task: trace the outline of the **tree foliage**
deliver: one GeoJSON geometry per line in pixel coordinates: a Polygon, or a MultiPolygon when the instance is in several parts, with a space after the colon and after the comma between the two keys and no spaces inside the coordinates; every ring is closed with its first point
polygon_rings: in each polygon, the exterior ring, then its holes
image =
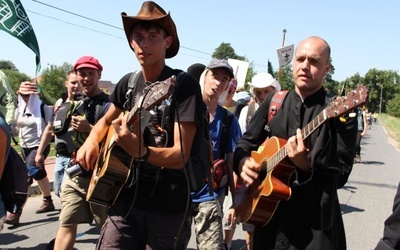
{"type": "MultiPolygon", "coordinates": [[[[40,85],[42,91],[41,98],[44,103],[51,105],[60,97],[62,92],[65,91],[65,87],[64,82],[65,82],[66,74],[72,69],[72,65],[68,63],[64,63],[62,66],[51,65],[43,70],[41,76],[37,78],[38,82],[40,85]]],[[[16,66],[10,61],[0,60],[0,69],[4,72],[7,77],[11,87],[15,92],[19,89],[20,83],[24,81],[35,81],[33,78],[24,73],[19,72],[16,66]]]]}
{"type": "Polygon", "coordinates": [[[71,64],[65,62],[63,65],[59,66],[54,65],[50,65],[49,67],[44,69],[41,76],[40,83],[44,94],[43,99],[47,102],[52,104],[58,99],[65,90],[65,84],[66,75],[72,68],[71,64]]]}
{"type": "Polygon", "coordinates": [[[289,65],[282,67],[277,70],[275,74],[276,78],[280,84],[282,90],[290,90],[294,89],[294,83],[292,71],[292,66],[290,63],[289,65]]]}
{"type": "Polygon", "coordinates": [[[4,73],[6,75],[11,87],[14,91],[15,92],[19,89],[20,83],[24,81],[30,81],[32,77],[30,77],[24,73],[19,72],[15,65],[10,61],[2,60],[0,60],[0,68],[4,73]]]}
{"type": "Polygon", "coordinates": [[[274,70],[272,64],[269,60],[268,58],[268,73],[274,77],[275,79],[275,75],[274,70]]]}
{"type": "MultiPolygon", "coordinates": [[[[244,56],[240,56],[236,54],[230,43],[226,43],[222,42],[219,47],[217,47],[212,55],[213,58],[221,59],[225,59],[226,60],[230,58],[230,59],[234,59],[248,62],[248,59],[244,56]]],[[[247,83],[251,81],[251,79],[255,74],[254,67],[253,63],[250,63],[249,66],[246,77],[245,82],[245,87],[248,91],[249,88],[247,83]]]]}
{"type": "Polygon", "coordinates": [[[7,60],[0,60],[0,69],[4,70],[17,71],[18,71],[18,70],[12,62],[7,60]]]}
{"type": "MultiPolygon", "coordinates": [[[[370,112],[386,112],[390,115],[400,117],[400,81],[400,77],[396,70],[379,70],[375,68],[370,69],[363,77],[357,72],[353,75],[340,82],[334,79],[335,68],[331,60],[331,69],[325,79],[324,86],[330,95],[343,95],[361,85],[365,85],[368,90],[368,102],[365,104],[370,112]]],[[[66,73],[72,68],[71,64],[65,63],[61,66],[51,65],[43,71],[40,79],[40,83],[44,94],[42,98],[46,104],[52,104],[61,94],[64,90],[64,84],[66,73]]],[[[19,86],[22,81],[33,80],[27,75],[19,71],[17,67],[10,61],[0,60],[0,67],[7,76],[11,86],[14,91],[18,90],[19,86]]],[[[294,89],[294,83],[291,64],[274,71],[272,63],[268,62],[268,71],[274,72],[274,75],[280,83],[283,89],[294,89]]],[[[226,59],[230,58],[245,61],[249,60],[244,56],[237,55],[231,44],[222,42],[215,50],[212,54],[213,58],[226,59]]],[[[248,83],[256,73],[253,62],[250,62],[245,82],[245,86],[248,91],[248,83]]]]}
{"type": "Polygon", "coordinates": [[[386,109],[387,107],[387,112],[388,114],[396,117],[400,117],[400,94],[395,94],[394,98],[388,101],[387,104],[386,109]]]}

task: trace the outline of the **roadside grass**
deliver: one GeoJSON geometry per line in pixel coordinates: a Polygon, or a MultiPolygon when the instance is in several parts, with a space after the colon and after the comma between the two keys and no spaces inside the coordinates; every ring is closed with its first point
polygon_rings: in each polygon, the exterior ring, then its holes
{"type": "Polygon", "coordinates": [[[388,133],[391,138],[392,138],[396,141],[397,145],[400,145],[400,118],[394,117],[383,113],[378,116],[378,120],[380,120],[381,124],[384,126],[388,133]]]}

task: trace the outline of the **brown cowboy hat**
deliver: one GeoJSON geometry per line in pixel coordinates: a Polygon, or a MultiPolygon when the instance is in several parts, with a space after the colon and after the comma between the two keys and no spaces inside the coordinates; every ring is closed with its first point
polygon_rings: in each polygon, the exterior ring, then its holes
{"type": "Polygon", "coordinates": [[[143,21],[148,21],[153,22],[161,26],[173,39],[172,43],[166,51],[166,58],[171,58],[175,56],[178,52],[180,43],[177,34],[176,27],[171,17],[169,11],[167,14],[159,5],[152,1],[147,1],[143,3],[141,8],[136,16],[129,16],[124,12],[121,13],[124,30],[130,46],[133,51],[133,48],[130,43],[130,35],[132,27],[137,23],[143,21]]]}

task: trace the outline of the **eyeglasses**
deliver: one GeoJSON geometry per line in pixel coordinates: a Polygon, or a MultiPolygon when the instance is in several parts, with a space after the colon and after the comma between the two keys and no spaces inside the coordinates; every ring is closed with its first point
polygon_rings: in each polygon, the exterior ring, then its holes
{"type": "Polygon", "coordinates": [[[31,95],[29,94],[20,94],[22,98],[23,97],[29,97],[31,95]]]}

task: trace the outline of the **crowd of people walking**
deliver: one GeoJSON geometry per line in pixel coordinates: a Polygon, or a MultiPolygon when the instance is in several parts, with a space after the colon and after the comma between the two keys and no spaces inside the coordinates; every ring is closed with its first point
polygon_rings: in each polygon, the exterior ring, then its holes
{"type": "MultiPolygon", "coordinates": [[[[0,150],[0,180],[6,166],[12,131],[17,131],[23,159],[26,165],[30,182],[37,180],[43,199],[37,213],[55,211],[44,161],[49,154],[51,138],[55,138],[56,162],[54,170],[54,194],[62,200],[58,231],[52,235],[48,248],[61,249],[73,249],[79,224],[95,222],[101,231],[95,249],[186,249],[194,226],[197,249],[231,249],[236,226],[241,221],[246,232],[246,249],[346,249],[346,237],[337,192],[347,182],[354,163],[361,162],[361,139],[378,116],[358,108],[353,117],[347,115],[344,122],[337,117],[318,124],[316,132],[306,136],[302,129],[314,123],[315,117],[325,109],[331,100],[323,85],[325,77],[331,69],[331,49],[327,41],[317,36],[306,37],[296,47],[293,62],[294,89],[282,90],[279,82],[272,74],[265,72],[256,73],[248,84],[249,90],[239,89],[234,68],[224,59],[212,59],[207,65],[193,64],[185,71],[167,66],[166,59],[177,56],[180,46],[178,32],[170,13],[153,1],[145,1],[136,15],[120,14],[126,39],[140,66],[138,70],[122,76],[111,95],[105,94],[98,86],[104,68],[97,58],[86,55],[79,57],[65,78],[66,91],[51,108],[41,101],[38,83],[28,81],[21,83],[16,95],[11,91],[5,75],[0,71],[2,86],[0,94],[5,96],[0,118],[0,141],[5,147],[0,150]],[[112,168],[117,164],[110,160],[105,167],[98,159],[105,159],[104,147],[113,148],[114,160],[128,170],[118,195],[103,204],[90,200],[92,180],[100,167],[112,168]],[[260,195],[261,190],[269,193],[267,202],[260,195]],[[274,190],[276,183],[283,189],[274,190]]],[[[387,219],[384,238],[379,242],[377,249],[399,249],[398,231],[393,230],[399,209],[397,196],[394,206],[394,214],[387,219]]],[[[27,200],[15,201],[12,211],[7,211],[0,192],[0,231],[4,223],[18,225],[27,200]]]]}

